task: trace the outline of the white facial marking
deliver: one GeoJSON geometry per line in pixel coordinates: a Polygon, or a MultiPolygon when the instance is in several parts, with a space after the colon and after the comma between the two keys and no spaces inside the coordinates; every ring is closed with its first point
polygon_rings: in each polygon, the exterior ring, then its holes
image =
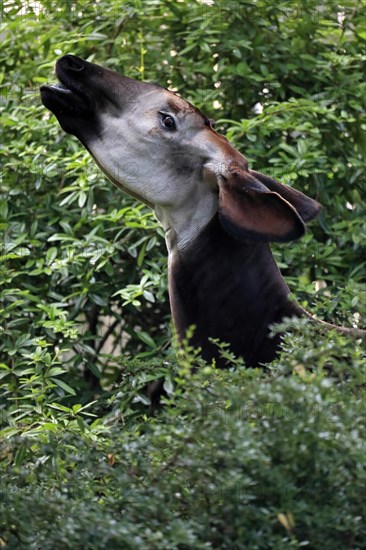
{"type": "Polygon", "coordinates": [[[168,250],[178,249],[183,250],[202,230],[212,218],[218,210],[218,191],[214,184],[215,172],[219,172],[226,161],[224,149],[219,139],[211,139],[214,135],[204,123],[204,118],[188,104],[170,92],[160,89],[143,95],[141,99],[125,109],[117,116],[104,112],[100,115],[101,134],[89,143],[88,148],[100,167],[113,182],[126,192],[152,207],[165,230],[168,250]],[[161,122],[162,114],[171,116],[175,122],[175,129],[167,129],[161,122]],[[175,106],[173,112],[169,111],[169,102],[173,97],[175,106]],[[211,174],[211,182],[207,176],[207,171],[206,166],[211,174]]]}

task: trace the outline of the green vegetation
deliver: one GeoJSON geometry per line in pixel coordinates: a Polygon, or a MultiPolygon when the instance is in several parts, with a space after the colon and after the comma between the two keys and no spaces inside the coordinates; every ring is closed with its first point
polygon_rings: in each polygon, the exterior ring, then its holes
{"type": "Polygon", "coordinates": [[[76,2],[54,1],[30,2],[4,1],[2,12],[0,65],[3,180],[0,184],[0,299],[1,455],[0,547],[7,549],[204,549],[366,549],[365,471],[365,363],[360,342],[335,334],[320,335],[305,322],[287,323],[282,355],[264,369],[246,370],[238,359],[232,358],[233,369],[223,372],[203,363],[197,351],[185,346],[178,354],[172,346],[166,283],[166,255],[163,233],[151,212],[107,183],[76,139],[63,133],[53,116],[41,105],[38,87],[54,79],[53,66],[59,56],[70,52],[137,79],[151,80],[175,89],[217,121],[217,126],[249,159],[251,166],[299,189],[323,203],[323,213],[300,242],[274,247],[275,256],[297,300],[321,318],[340,324],[366,326],[364,281],[366,232],[365,211],[366,93],[365,4],[355,0],[314,2],[216,1],[211,4],[197,1],[76,2]],[[166,405],[158,414],[152,415],[146,384],[165,376],[166,405]]]}

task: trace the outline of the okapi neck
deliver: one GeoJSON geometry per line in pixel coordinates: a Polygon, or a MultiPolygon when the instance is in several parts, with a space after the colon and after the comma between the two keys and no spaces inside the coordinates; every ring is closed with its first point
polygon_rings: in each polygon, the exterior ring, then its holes
{"type": "Polygon", "coordinates": [[[254,365],[274,359],[279,343],[279,338],[270,338],[270,326],[284,318],[302,314],[301,310],[289,300],[288,296],[290,292],[275,262],[269,245],[265,243],[247,243],[234,238],[224,231],[217,215],[193,243],[185,251],[172,253],[169,260],[169,292],[174,323],[180,338],[184,338],[189,327],[195,326],[192,342],[195,346],[202,348],[202,356],[208,360],[215,358],[219,366],[223,366],[217,347],[212,343],[211,339],[218,339],[229,344],[231,350],[235,355],[243,357],[247,365],[254,365]]]}

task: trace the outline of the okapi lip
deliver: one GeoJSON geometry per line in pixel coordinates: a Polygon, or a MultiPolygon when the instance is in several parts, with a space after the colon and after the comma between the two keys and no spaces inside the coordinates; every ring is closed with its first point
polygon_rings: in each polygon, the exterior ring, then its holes
{"type": "Polygon", "coordinates": [[[72,93],[72,90],[65,86],[65,85],[61,83],[58,83],[54,84],[46,85],[45,87],[60,93],[68,94],[72,93]]]}
{"type": "Polygon", "coordinates": [[[90,100],[78,90],[71,88],[63,83],[59,84],[42,85],[40,88],[42,101],[43,104],[56,115],[61,114],[60,109],[70,112],[83,110],[81,111],[91,110],[90,100]]]}
{"type": "Polygon", "coordinates": [[[79,90],[63,82],[60,84],[49,84],[40,86],[41,98],[43,105],[55,115],[64,131],[69,134],[74,135],[86,146],[99,132],[99,125],[95,110],[94,104],[83,89],[79,90]]]}
{"type": "Polygon", "coordinates": [[[41,86],[40,90],[43,104],[57,116],[57,114],[61,114],[60,107],[63,113],[65,110],[70,112],[79,111],[86,112],[85,111],[92,110],[92,102],[88,96],[86,87],[70,77],[62,68],[58,61],[55,68],[56,75],[60,83],[45,85],[41,86]]]}

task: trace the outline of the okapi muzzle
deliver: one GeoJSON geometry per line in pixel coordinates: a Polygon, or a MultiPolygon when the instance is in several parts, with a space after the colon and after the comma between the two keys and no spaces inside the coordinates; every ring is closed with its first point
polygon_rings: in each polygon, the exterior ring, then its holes
{"type": "MultiPolygon", "coordinates": [[[[56,74],[61,84],[41,86],[42,103],[54,113],[63,129],[80,140],[109,179],[125,192],[152,207],[165,230],[169,259],[169,293],[173,320],[178,334],[182,339],[190,326],[195,325],[193,344],[202,348],[202,356],[208,360],[215,358],[219,366],[225,366],[212,339],[229,343],[232,352],[243,358],[248,366],[273,360],[279,345],[279,337],[269,338],[270,326],[286,317],[311,315],[289,299],[289,290],[274,260],[269,243],[275,241],[284,242],[300,238],[305,233],[305,224],[316,216],[321,207],[319,203],[296,190],[249,168],[247,160],[226,138],[215,131],[213,123],[199,110],[176,94],[158,85],[136,81],[71,55],[65,55],[56,64],[56,74]]],[[[342,331],[365,337],[366,331],[337,327],[342,331]]]]}

